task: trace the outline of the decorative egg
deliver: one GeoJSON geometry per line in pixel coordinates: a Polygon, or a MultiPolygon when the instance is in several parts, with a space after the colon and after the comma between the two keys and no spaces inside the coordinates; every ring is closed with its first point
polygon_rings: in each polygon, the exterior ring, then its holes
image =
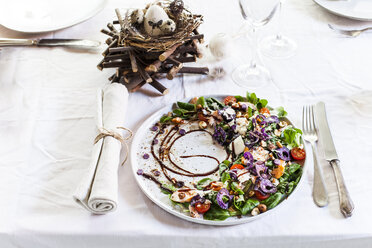
{"type": "Polygon", "coordinates": [[[212,55],[219,60],[220,60],[229,56],[231,52],[231,37],[224,33],[219,33],[212,37],[212,38],[209,43],[209,49],[212,55]]]}
{"type": "Polygon", "coordinates": [[[176,29],[176,25],[174,21],[170,19],[166,20],[160,27],[160,30],[164,33],[162,34],[166,34],[173,33],[176,29]]]}
{"type": "Polygon", "coordinates": [[[146,33],[152,36],[158,36],[163,34],[163,32],[160,28],[162,24],[166,22],[169,18],[164,9],[157,5],[151,5],[147,10],[145,15],[144,18],[144,26],[146,33]]]}
{"type": "Polygon", "coordinates": [[[134,10],[131,14],[131,23],[135,24],[139,24],[143,23],[144,17],[144,13],[142,9],[138,9],[134,10]]]}

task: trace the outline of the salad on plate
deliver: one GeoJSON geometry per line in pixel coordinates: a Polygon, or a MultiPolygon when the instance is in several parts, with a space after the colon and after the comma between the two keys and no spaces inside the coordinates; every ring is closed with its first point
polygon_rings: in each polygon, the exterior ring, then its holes
{"type": "Polygon", "coordinates": [[[187,102],[177,102],[173,111],[166,114],[156,123],[151,128],[152,137],[149,152],[142,155],[142,159],[147,160],[151,157],[158,168],[148,170],[138,169],[137,174],[158,184],[161,191],[169,196],[169,202],[186,214],[194,218],[202,218],[206,220],[221,221],[231,217],[255,216],[274,208],[291,194],[299,182],[303,172],[303,163],[306,156],[301,137],[302,131],[296,128],[285,118],[287,114],[282,106],[275,109],[268,106],[268,101],[257,97],[255,93],[247,93],[246,96],[228,96],[221,101],[212,97],[202,97],[194,98],[187,102]],[[208,136],[212,139],[214,144],[225,152],[224,158],[220,159],[208,154],[179,155],[181,159],[190,159],[195,157],[208,159],[217,166],[205,171],[193,170],[180,165],[173,151],[175,145],[183,138],[199,133],[208,136]]]}

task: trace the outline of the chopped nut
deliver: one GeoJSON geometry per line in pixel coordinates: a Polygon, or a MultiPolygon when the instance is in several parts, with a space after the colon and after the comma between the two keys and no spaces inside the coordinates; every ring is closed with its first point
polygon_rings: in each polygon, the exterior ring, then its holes
{"type": "Polygon", "coordinates": [[[280,127],[286,127],[288,125],[287,122],[283,121],[280,121],[279,124],[280,127]]]}
{"type": "Polygon", "coordinates": [[[180,198],[181,200],[185,198],[186,194],[185,196],[185,193],[181,192],[177,195],[179,196],[179,200],[180,198]]]}
{"type": "Polygon", "coordinates": [[[172,112],[168,112],[167,115],[167,116],[171,117],[172,116],[172,112]]]}
{"type": "Polygon", "coordinates": [[[202,130],[203,129],[207,128],[207,123],[205,121],[201,121],[199,122],[199,126],[202,130]]]}
{"type": "Polygon", "coordinates": [[[239,110],[236,114],[236,118],[240,118],[242,115],[242,114],[239,110]]]}
{"type": "Polygon", "coordinates": [[[269,153],[269,158],[272,160],[276,159],[275,158],[272,153],[269,153]]]}
{"type": "Polygon", "coordinates": [[[281,131],[280,131],[277,129],[274,130],[274,135],[278,137],[281,135],[281,131]]]}
{"type": "Polygon", "coordinates": [[[268,147],[269,150],[274,150],[276,147],[273,143],[269,142],[268,147]]]}
{"type": "Polygon", "coordinates": [[[256,193],[252,190],[248,192],[248,196],[251,197],[253,197],[255,194],[256,193]]]}
{"type": "Polygon", "coordinates": [[[200,104],[199,104],[195,107],[198,109],[202,109],[202,105],[200,104]]]}
{"type": "Polygon", "coordinates": [[[278,141],[277,140],[276,145],[280,148],[282,148],[283,147],[281,143],[278,141]]]}
{"type": "Polygon", "coordinates": [[[180,117],[176,117],[172,119],[172,122],[178,124],[182,123],[183,121],[180,117]]]}
{"type": "Polygon", "coordinates": [[[193,104],[197,104],[196,103],[198,99],[198,97],[195,97],[191,99],[189,103],[193,104]]]}
{"type": "Polygon", "coordinates": [[[264,204],[259,204],[257,207],[260,212],[262,213],[267,211],[267,206],[264,204]]]}
{"type": "Polygon", "coordinates": [[[217,191],[221,190],[222,186],[223,188],[223,183],[221,182],[212,182],[210,186],[213,191],[217,191]]]}
{"type": "Polygon", "coordinates": [[[251,215],[254,216],[258,215],[259,213],[260,215],[260,210],[256,207],[252,209],[254,210],[251,211],[251,215]]]}
{"type": "Polygon", "coordinates": [[[261,140],[261,145],[262,147],[266,147],[267,145],[267,143],[263,140],[261,140]]]}

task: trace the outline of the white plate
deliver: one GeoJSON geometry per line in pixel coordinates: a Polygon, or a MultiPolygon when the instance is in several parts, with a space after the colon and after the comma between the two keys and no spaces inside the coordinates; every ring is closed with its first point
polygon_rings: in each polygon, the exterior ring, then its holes
{"type": "MultiPolygon", "coordinates": [[[[223,221],[212,221],[199,218],[193,218],[183,213],[177,208],[172,205],[167,195],[161,192],[159,187],[152,181],[136,174],[138,169],[142,169],[146,172],[149,172],[149,168],[154,168],[155,161],[151,155],[150,146],[151,142],[154,137],[154,133],[149,129],[165,114],[172,110],[173,103],[156,112],[145,121],[137,130],[131,146],[131,150],[130,154],[131,158],[132,171],[137,183],[146,196],[161,208],[170,213],[185,220],[197,223],[211,225],[233,225],[245,223],[258,219],[273,212],[288,201],[288,199],[292,199],[297,190],[301,186],[303,179],[303,175],[296,188],[292,193],[287,200],[282,201],[277,207],[264,213],[254,216],[244,216],[241,218],[231,217],[223,221]],[[142,157],[144,153],[148,153],[151,157],[146,160],[142,157]]],[[[187,151],[188,156],[192,152],[187,146],[194,147],[192,143],[197,141],[188,139],[190,140],[190,144],[182,144],[185,146],[178,146],[187,151]]],[[[222,99],[227,96],[221,95],[212,95],[218,99],[222,99]]],[[[306,168],[305,161],[303,161],[303,174],[306,168]]],[[[191,99],[185,99],[180,101],[188,102],[191,99]]],[[[201,178],[195,178],[196,182],[201,178]]],[[[204,143],[207,147],[209,143],[204,143]]],[[[198,147],[198,149],[203,149],[203,147],[198,147]]],[[[184,177],[179,177],[186,181],[184,177]]],[[[207,139],[203,142],[208,142],[207,139]]],[[[156,165],[158,169],[160,166],[156,165]]],[[[206,137],[200,137],[203,139],[206,137]]],[[[217,150],[217,156],[218,154],[218,148],[217,150]]],[[[207,171],[211,168],[208,168],[207,171]]]]}
{"type": "Polygon", "coordinates": [[[325,9],[334,14],[345,17],[351,19],[365,21],[372,21],[372,0],[314,0],[316,3],[325,9]]]}
{"type": "Polygon", "coordinates": [[[80,1],[72,0],[13,0],[8,2],[0,8],[0,24],[6,27],[6,28],[25,33],[35,33],[48,32],[68,27],[84,21],[98,13],[104,7],[106,0],[84,0],[80,1]]]}

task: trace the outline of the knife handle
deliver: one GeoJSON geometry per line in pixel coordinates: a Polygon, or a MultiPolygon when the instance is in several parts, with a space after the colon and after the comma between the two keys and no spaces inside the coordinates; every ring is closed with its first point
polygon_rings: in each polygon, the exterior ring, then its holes
{"type": "Polygon", "coordinates": [[[340,167],[340,161],[336,159],[331,161],[330,162],[330,163],[334,171],[336,182],[338,189],[340,204],[340,209],[342,213],[346,218],[351,216],[354,209],[354,205],[352,200],[351,199],[348,191],[345,184],[340,167]]]}
{"type": "Polygon", "coordinates": [[[0,47],[13,46],[27,46],[34,45],[35,42],[33,40],[25,39],[14,39],[0,38],[0,47]]]}

